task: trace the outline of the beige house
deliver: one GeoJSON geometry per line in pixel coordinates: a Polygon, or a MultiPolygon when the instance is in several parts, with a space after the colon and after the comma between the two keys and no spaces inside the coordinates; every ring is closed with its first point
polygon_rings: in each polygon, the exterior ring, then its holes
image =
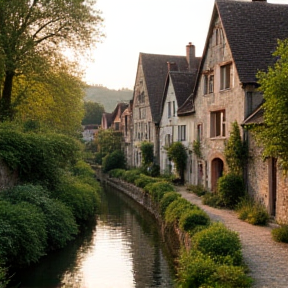
{"type": "Polygon", "coordinates": [[[133,154],[131,166],[140,167],[142,158],[141,157],[140,145],[142,141],[152,142],[154,146],[155,163],[159,164],[160,159],[159,136],[159,124],[161,117],[161,105],[166,81],[169,69],[168,65],[173,67],[173,70],[184,72],[188,72],[196,68],[198,64],[195,57],[195,48],[190,42],[186,47],[186,56],[159,55],[155,54],[140,53],[139,57],[136,77],[133,98],[133,108],[132,112],[133,118],[133,144],[132,148],[133,154]]]}

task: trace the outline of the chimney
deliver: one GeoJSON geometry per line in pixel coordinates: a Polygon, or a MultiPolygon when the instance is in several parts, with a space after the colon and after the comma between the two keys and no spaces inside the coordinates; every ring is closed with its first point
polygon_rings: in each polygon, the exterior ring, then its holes
{"type": "Polygon", "coordinates": [[[193,70],[198,68],[197,65],[197,63],[195,55],[195,45],[193,45],[190,41],[187,46],[186,44],[186,56],[188,64],[188,69],[189,71],[193,71],[193,70]]]}
{"type": "Polygon", "coordinates": [[[167,64],[168,72],[171,71],[178,71],[178,67],[176,63],[174,62],[169,62],[168,60],[167,64]]]}

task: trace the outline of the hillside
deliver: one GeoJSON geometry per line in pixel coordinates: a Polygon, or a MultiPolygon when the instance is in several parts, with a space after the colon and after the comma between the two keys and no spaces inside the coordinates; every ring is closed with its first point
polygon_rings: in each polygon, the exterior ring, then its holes
{"type": "Polygon", "coordinates": [[[101,86],[88,86],[90,87],[86,88],[86,92],[85,101],[87,101],[96,102],[101,104],[104,106],[105,112],[111,112],[115,109],[116,105],[120,102],[127,102],[127,103],[131,100],[132,100],[133,95],[133,91],[131,90],[126,89],[118,90],[111,90],[105,87],[101,86]]]}

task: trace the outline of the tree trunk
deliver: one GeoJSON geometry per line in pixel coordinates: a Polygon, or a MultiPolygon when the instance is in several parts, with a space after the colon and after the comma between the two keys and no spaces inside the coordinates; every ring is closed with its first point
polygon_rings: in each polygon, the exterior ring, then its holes
{"type": "Polygon", "coordinates": [[[6,120],[12,120],[13,117],[11,101],[12,90],[13,80],[15,73],[10,71],[6,71],[5,76],[4,84],[2,94],[0,109],[0,119],[2,122],[6,120]]]}

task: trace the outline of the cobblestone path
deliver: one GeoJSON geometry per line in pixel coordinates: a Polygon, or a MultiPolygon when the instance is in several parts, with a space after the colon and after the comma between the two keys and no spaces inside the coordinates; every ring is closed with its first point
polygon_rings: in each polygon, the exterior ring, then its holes
{"type": "Polygon", "coordinates": [[[250,276],[255,280],[253,288],[288,288],[288,244],[278,243],[272,240],[271,232],[272,228],[268,227],[254,226],[238,219],[236,214],[234,211],[221,209],[216,209],[202,204],[200,198],[194,194],[188,192],[185,187],[175,187],[185,200],[186,199],[197,205],[207,213],[212,220],[223,222],[227,227],[234,231],[238,232],[242,244],[244,261],[248,265],[250,272],[250,276]]]}

